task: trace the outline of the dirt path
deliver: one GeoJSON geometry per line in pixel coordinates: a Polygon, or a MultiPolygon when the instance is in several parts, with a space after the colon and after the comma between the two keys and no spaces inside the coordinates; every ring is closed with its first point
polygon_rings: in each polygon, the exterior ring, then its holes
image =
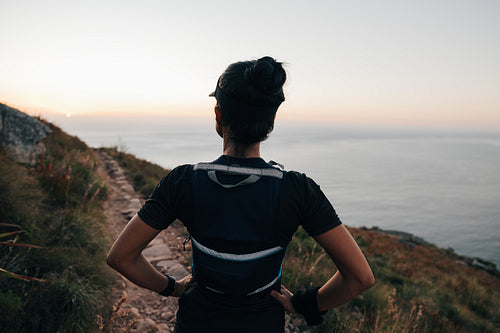
{"type": "MultiPolygon", "coordinates": [[[[177,310],[177,298],[169,297],[163,297],[153,292],[139,287],[122,277],[114,290],[115,303],[113,317],[109,324],[109,332],[172,332],[175,324],[175,314],[177,310]]],[[[144,201],[141,194],[137,193],[127,180],[121,168],[116,161],[104,152],[98,150],[97,154],[100,164],[100,175],[108,181],[110,190],[109,198],[104,207],[107,219],[107,225],[111,236],[115,239],[130,219],[139,209],[144,201]]],[[[165,232],[161,232],[148,246],[143,253],[159,270],[180,279],[189,273],[186,264],[186,256],[189,251],[183,251],[183,229],[181,225],[175,223],[165,232]]]]}
{"type": "MultiPolygon", "coordinates": [[[[178,306],[176,297],[163,297],[155,293],[139,287],[122,277],[112,291],[115,302],[112,318],[104,330],[108,332],[120,332],[143,333],[156,332],[165,333],[172,332],[175,324],[175,316],[178,306]]],[[[132,186],[127,180],[119,164],[103,151],[95,151],[100,162],[99,171],[102,178],[107,180],[110,189],[109,198],[104,206],[107,219],[107,227],[113,239],[117,237],[128,221],[141,207],[144,201],[142,195],[136,192],[132,186]]],[[[190,244],[186,244],[185,251],[183,244],[185,233],[183,226],[178,222],[174,222],[166,231],[161,232],[148,246],[142,253],[162,272],[173,276],[178,280],[188,274],[190,269],[188,260],[190,244]]],[[[285,333],[310,333],[317,331],[312,328],[306,326],[304,320],[298,316],[286,314],[285,333]]]]}

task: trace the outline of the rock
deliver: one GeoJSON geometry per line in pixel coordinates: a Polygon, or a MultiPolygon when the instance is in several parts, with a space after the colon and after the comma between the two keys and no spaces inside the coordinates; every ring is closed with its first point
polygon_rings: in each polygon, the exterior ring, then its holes
{"type": "Polygon", "coordinates": [[[154,245],[156,246],[151,246],[147,248],[143,251],[143,253],[149,261],[157,261],[161,260],[170,259],[172,255],[172,251],[165,245],[154,245]]]}
{"type": "Polygon", "coordinates": [[[40,142],[42,138],[51,132],[50,128],[41,121],[26,114],[16,109],[0,104],[0,145],[5,147],[7,152],[18,162],[23,163],[34,164],[38,155],[45,153],[45,146],[40,142]]]}
{"type": "Polygon", "coordinates": [[[163,333],[166,332],[170,332],[170,329],[168,325],[164,323],[162,324],[157,325],[158,331],[159,332],[163,333]]]}
{"type": "Polygon", "coordinates": [[[128,312],[130,317],[134,319],[142,318],[141,317],[139,310],[135,307],[131,307],[128,312]]]}
{"type": "Polygon", "coordinates": [[[145,319],[145,321],[144,319],[140,325],[139,324],[136,330],[138,332],[145,333],[149,333],[158,332],[159,330],[155,323],[152,319],[148,318],[145,319]]]}
{"type": "MultiPolygon", "coordinates": [[[[142,208],[142,205],[139,199],[137,198],[133,198],[129,200],[128,208],[126,208],[130,211],[137,211],[142,208]]],[[[124,185],[127,186],[131,186],[129,185],[124,185]]]]}
{"type": "Polygon", "coordinates": [[[154,238],[149,244],[150,246],[154,246],[158,245],[165,246],[164,243],[165,245],[164,239],[163,241],[162,237],[158,236],[154,238]]]}
{"type": "Polygon", "coordinates": [[[186,268],[182,265],[180,264],[178,264],[173,267],[167,270],[167,274],[171,275],[176,279],[180,279],[184,277],[189,274],[189,273],[186,268]]]}
{"type": "Polygon", "coordinates": [[[127,185],[124,185],[120,188],[124,191],[129,192],[134,192],[134,188],[129,184],[125,184],[127,185]]]}
{"type": "Polygon", "coordinates": [[[148,315],[152,315],[154,311],[153,309],[148,306],[144,308],[143,311],[144,313],[148,315]]]}
{"type": "Polygon", "coordinates": [[[163,268],[167,271],[175,266],[180,263],[176,260],[163,260],[156,263],[156,266],[163,268]]]}
{"type": "Polygon", "coordinates": [[[136,323],[135,327],[129,332],[133,333],[150,333],[157,332],[159,331],[157,326],[155,322],[149,318],[145,318],[147,319],[140,321],[136,323]]]}
{"type": "Polygon", "coordinates": [[[160,316],[164,321],[169,322],[171,321],[174,316],[175,318],[175,313],[167,312],[162,312],[160,316]]]}

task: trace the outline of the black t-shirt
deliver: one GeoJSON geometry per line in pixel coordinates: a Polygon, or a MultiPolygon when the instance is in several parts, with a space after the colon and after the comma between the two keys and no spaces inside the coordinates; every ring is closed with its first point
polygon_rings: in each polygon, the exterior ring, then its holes
{"type": "MultiPolygon", "coordinates": [[[[276,215],[278,228],[282,241],[286,244],[290,239],[300,225],[312,236],[316,236],[332,229],[341,224],[340,220],[331,204],[317,184],[303,173],[292,171],[286,171],[283,177],[279,195],[276,215]]],[[[143,221],[155,229],[162,230],[168,227],[175,219],[179,219],[189,229],[189,223],[194,213],[192,188],[193,170],[193,165],[182,165],[173,169],[167,176],[162,179],[138,214],[143,221]]],[[[264,167],[272,167],[260,158],[234,158],[223,155],[214,163],[230,165],[235,164],[247,167],[263,168],[264,167]]]]}
{"type": "MultiPolygon", "coordinates": [[[[317,184],[304,174],[292,171],[284,171],[281,179],[263,179],[250,186],[242,186],[235,190],[225,190],[207,179],[206,174],[199,175],[199,171],[195,171],[193,165],[182,165],[177,167],[161,180],[138,214],[141,219],[150,226],[159,230],[167,228],[174,220],[179,219],[196,238],[200,229],[213,235],[225,234],[218,221],[211,221],[203,216],[221,217],[230,221],[224,225],[232,229],[238,221],[238,215],[242,215],[248,230],[253,231],[252,236],[247,232],[236,232],[236,238],[253,238],[253,243],[232,240],[224,240],[214,245],[224,248],[221,252],[234,253],[245,253],[261,250],[256,248],[245,251],[244,247],[252,245],[261,233],[263,243],[268,242],[270,237],[275,244],[285,248],[300,225],[313,237],[330,230],[341,224],[334,209],[317,184]],[[270,232],[259,233],[266,225],[275,229],[270,232]],[[270,224],[267,213],[272,215],[270,224]],[[248,220],[253,227],[248,229],[248,220]]],[[[237,298],[211,293],[198,282],[188,289],[179,301],[179,310],[177,314],[176,332],[273,332],[284,332],[284,311],[281,305],[269,295],[267,291],[249,297],[237,298]]],[[[247,168],[265,169],[273,167],[260,158],[235,159],[224,155],[212,163],[226,165],[235,165],[247,168]]],[[[243,176],[218,174],[218,178],[225,183],[238,183],[243,176]]],[[[273,288],[279,288],[279,279],[273,288]]],[[[230,236],[234,236],[235,232],[231,229],[230,236]]]]}

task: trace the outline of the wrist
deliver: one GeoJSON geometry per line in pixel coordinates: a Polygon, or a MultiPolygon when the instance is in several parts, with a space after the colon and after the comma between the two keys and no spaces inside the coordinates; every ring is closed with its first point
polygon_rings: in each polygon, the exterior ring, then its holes
{"type": "Polygon", "coordinates": [[[160,295],[168,297],[169,296],[174,292],[176,284],[176,279],[169,275],[165,275],[168,279],[168,284],[166,288],[163,291],[159,292],[160,295]]]}
{"type": "Polygon", "coordinates": [[[292,303],[297,312],[302,315],[305,319],[308,325],[316,325],[321,324],[323,320],[323,316],[327,311],[320,312],[318,307],[317,298],[318,291],[320,287],[316,287],[305,290],[307,291],[299,291],[294,294],[292,298],[292,303]]]}

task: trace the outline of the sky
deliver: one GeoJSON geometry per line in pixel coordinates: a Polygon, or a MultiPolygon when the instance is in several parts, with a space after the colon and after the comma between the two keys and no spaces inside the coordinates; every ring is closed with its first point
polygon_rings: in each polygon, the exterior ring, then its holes
{"type": "Polygon", "coordinates": [[[50,0],[46,1],[0,0],[0,102],[33,114],[93,115],[97,114],[116,115],[138,114],[158,116],[212,116],[214,100],[207,95],[214,89],[218,77],[230,63],[269,55],[285,63],[288,79],[285,88],[286,99],[279,111],[278,117],[299,120],[500,128],[500,0],[331,1],[258,0],[250,1],[204,1],[50,0]]]}

